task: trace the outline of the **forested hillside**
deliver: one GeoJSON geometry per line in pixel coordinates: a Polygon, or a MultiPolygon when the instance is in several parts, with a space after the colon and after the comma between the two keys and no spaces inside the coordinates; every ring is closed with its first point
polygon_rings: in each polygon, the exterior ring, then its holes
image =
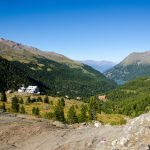
{"type": "MultiPolygon", "coordinates": [[[[0,55],[4,58],[8,60],[12,63],[19,68],[24,71],[24,73],[29,75],[29,76],[47,86],[49,89],[46,93],[53,96],[66,96],[66,95],[70,98],[74,98],[79,97],[83,98],[91,96],[96,94],[100,94],[111,90],[115,88],[116,84],[112,81],[108,79],[103,75],[97,71],[90,67],[74,61],[62,55],[56,54],[57,53],[44,52],[32,47],[28,47],[21,44],[16,43],[12,41],[1,39],[0,42],[0,55]]],[[[22,84],[21,80],[18,84],[22,84]]]]}
{"type": "Polygon", "coordinates": [[[116,113],[123,114],[134,117],[135,116],[137,116],[148,111],[150,111],[150,77],[143,77],[129,82],[123,85],[114,90],[107,95],[109,101],[103,104],[102,108],[104,112],[109,113],[116,113]]]}
{"type": "Polygon", "coordinates": [[[111,69],[105,72],[105,74],[108,78],[113,80],[117,82],[118,84],[122,84],[130,80],[134,80],[133,79],[145,76],[150,76],[150,51],[145,51],[147,52],[137,53],[132,53],[128,56],[120,63],[111,69]]]}
{"type": "Polygon", "coordinates": [[[7,61],[7,60],[0,57],[0,90],[9,90],[7,89],[17,90],[18,88],[18,87],[22,86],[23,83],[26,87],[27,86],[30,84],[39,86],[39,87],[41,91],[42,92],[46,92],[48,89],[48,87],[47,87],[42,83],[36,80],[29,76],[28,72],[24,72],[23,70],[19,68],[12,62],[7,61]]]}

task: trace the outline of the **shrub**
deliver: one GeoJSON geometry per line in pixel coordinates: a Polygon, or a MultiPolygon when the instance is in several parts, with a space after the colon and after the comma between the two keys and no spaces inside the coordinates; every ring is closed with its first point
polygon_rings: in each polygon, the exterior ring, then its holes
{"type": "Polygon", "coordinates": [[[84,104],[82,104],[81,107],[80,114],[78,118],[79,122],[86,122],[87,120],[87,106],[84,104]]]}
{"type": "Polygon", "coordinates": [[[47,113],[47,111],[44,116],[45,119],[53,119],[54,117],[54,113],[50,112],[47,113]]]}
{"type": "Polygon", "coordinates": [[[39,95],[38,100],[38,102],[42,102],[42,99],[39,95]]]}
{"type": "Polygon", "coordinates": [[[67,120],[69,124],[77,123],[78,122],[78,118],[76,114],[76,112],[74,106],[71,106],[67,114],[67,120]]]}
{"type": "Polygon", "coordinates": [[[53,105],[53,101],[51,100],[49,104],[52,105],[53,105]]]}
{"type": "Polygon", "coordinates": [[[16,96],[12,98],[12,101],[11,108],[13,112],[19,112],[19,102],[17,97],[16,96]]]}
{"type": "Polygon", "coordinates": [[[27,104],[31,103],[31,99],[30,96],[29,96],[26,101],[26,105],[27,104]]]}
{"type": "Polygon", "coordinates": [[[45,96],[44,101],[44,103],[49,103],[49,99],[48,96],[45,96]]]}
{"type": "Polygon", "coordinates": [[[1,101],[6,102],[7,101],[7,97],[5,91],[2,91],[1,94],[1,101]]]}
{"type": "Polygon", "coordinates": [[[21,114],[25,114],[26,113],[25,110],[24,106],[21,106],[20,108],[20,112],[21,114]]]}
{"type": "Polygon", "coordinates": [[[88,105],[89,119],[92,120],[96,120],[96,116],[98,109],[98,104],[97,99],[93,96],[92,96],[89,101],[88,105]]]}
{"type": "Polygon", "coordinates": [[[0,107],[0,109],[4,110],[2,111],[5,112],[6,112],[6,107],[4,101],[0,107]]]}
{"type": "Polygon", "coordinates": [[[25,103],[24,102],[22,98],[19,100],[20,105],[21,104],[25,103]]]}
{"type": "Polygon", "coordinates": [[[64,108],[60,102],[60,99],[54,109],[54,118],[59,121],[64,122],[65,122],[64,112],[64,108]]]}
{"type": "Polygon", "coordinates": [[[35,115],[40,115],[40,111],[38,107],[33,107],[32,110],[32,114],[35,115]]]}

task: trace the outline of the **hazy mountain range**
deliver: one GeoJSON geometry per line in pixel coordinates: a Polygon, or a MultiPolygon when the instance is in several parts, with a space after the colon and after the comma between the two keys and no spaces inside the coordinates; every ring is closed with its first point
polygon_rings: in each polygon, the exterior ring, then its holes
{"type": "Polygon", "coordinates": [[[108,70],[117,64],[113,63],[115,62],[107,61],[103,60],[103,61],[87,60],[83,60],[85,61],[78,61],[82,63],[90,66],[96,70],[98,70],[98,71],[103,73],[104,72],[108,70]]]}

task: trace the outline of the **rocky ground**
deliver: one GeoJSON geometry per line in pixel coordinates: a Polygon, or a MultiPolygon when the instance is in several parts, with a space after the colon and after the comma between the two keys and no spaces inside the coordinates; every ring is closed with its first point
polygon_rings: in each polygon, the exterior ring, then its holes
{"type": "Polygon", "coordinates": [[[148,150],[148,144],[150,144],[150,113],[149,113],[129,121],[127,125],[123,126],[108,126],[110,125],[100,126],[98,129],[91,124],[87,125],[80,124],[76,124],[71,126],[64,125],[58,122],[54,122],[25,115],[20,115],[0,114],[0,150],[148,150]]]}
{"type": "Polygon", "coordinates": [[[146,150],[150,150],[150,113],[147,113],[135,118],[128,121],[127,125],[123,128],[123,132],[122,136],[112,142],[112,144],[113,150],[146,150]]]}

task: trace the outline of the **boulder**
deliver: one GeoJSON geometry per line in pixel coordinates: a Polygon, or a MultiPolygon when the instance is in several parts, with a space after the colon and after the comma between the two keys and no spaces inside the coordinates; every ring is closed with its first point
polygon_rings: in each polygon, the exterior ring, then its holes
{"type": "Polygon", "coordinates": [[[55,122],[52,122],[52,125],[57,127],[60,128],[66,128],[66,125],[61,122],[57,121],[53,121],[55,122]]]}
{"type": "Polygon", "coordinates": [[[103,125],[98,121],[95,121],[94,123],[94,127],[98,128],[103,125]]]}

